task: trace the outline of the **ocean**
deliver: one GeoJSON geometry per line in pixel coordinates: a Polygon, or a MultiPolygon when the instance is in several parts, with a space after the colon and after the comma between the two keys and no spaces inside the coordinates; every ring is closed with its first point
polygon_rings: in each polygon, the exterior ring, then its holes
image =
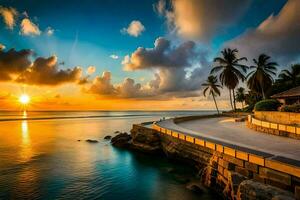
{"type": "Polygon", "coordinates": [[[208,200],[217,199],[211,192],[197,194],[185,188],[187,179],[192,179],[194,173],[193,169],[182,164],[172,162],[163,157],[155,157],[112,147],[109,141],[102,139],[107,135],[115,136],[115,131],[124,131],[129,132],[132,124],[178,116],[193,115],[202,115],[216,112],[212,111],[157,111],[153,112],[131,111],[114,112],[110,111],[52,111],[26,112],[14,112],[2,111],[0,115],[0,199],[74,199],[141,200],[162,200],[166,199],[191,200],[197,199],[208,200]],[[87,139],[99,140],[99,143],[87,143],[87,139]]]}

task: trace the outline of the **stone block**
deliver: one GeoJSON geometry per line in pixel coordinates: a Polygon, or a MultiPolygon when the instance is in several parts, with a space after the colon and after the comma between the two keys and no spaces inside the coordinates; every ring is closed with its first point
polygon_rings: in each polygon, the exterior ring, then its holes
{"type": "Polygon", "coordinates": [[[173,137],[178,138],[178,133],[174,132],[172,134],[173,137]]]}
{"type": "Polygon", "coordinates": [[[259,174],[260,176],[265,178],[271,180],[287,185],[291,185],[291,176],[288,174],[287,174],[280,172],[267,168],[263,167],[259,167],[259,174]]]}
{"type": "Polygon", "coordinates": [[[300,128],[297,128],[297,132],[295,133],[300,134],[300,128]]]}
{"type": "Polygon", "coordinates": [[[217,168],[218,173],[222,174],[223,176],[223,172],[224,168],[222,166],[218,165],[218,170],[217,168]]]}
{"type": "Polygon", "coordinates": [[[214,150],[215,150],[215,146],[216,146],[214,143],[208,142],[206,140],[205,145],[206,147],[211,149],[214,150]]]}
{"type": "Polygon", "coordinates": [[[239,151],[236,151],[236,158],[238,158],[243,160],[248,161],[248,153],[243,152],[239,151]]]}
{"type": "Polygon", "coordinates": [[[264,158],[263,157],[251,154],[249,154],[249,162],[252,163],[259,165],[264,166],[264,158]]]}
{"type": "Polygon", "coordinates": [[[195,138],[195,144],[202,146],[204,146],[205,145],[204,140],[199,139],[195,138]]]}
{"type": "Polygon", "coordinates": [[[244,161],[228,155],[226,155],[224,153],[223,158],[224,159],[230,163],[232,163],[238,166],[243,167],[244,165],[244,161]]]}
{"type": "Polygon", "coordinates": [[[286,128],[287,132],[292,133],[296,133],[296,127],[292,126],[287,126],[286,128]]]}
{"type": "Polygon", "coordinates": [[[236,172],[246,177],[249,177],[249,173],[247,169],[237,166],[235,168],[235,172],[236,172]]]}
{"type": "Polygon", "coordinates": [[[278,129],[281,131],[286,131],[286,125],[280,124],[279,123],[278,129]]]}
{"type": "Polygon", "coordinates": [[[221,153],[223,153],[223,146],[222,145],[218,145],[217,143],[216,148],[216,150],[221,153]]]}
{"type": "Polygon", "coordinates": [[[194,138],[190,136],[186,136],[186,141],[193,143],[194,143],[194,138]]]}
{"type": "Polygon", "coordinates": [[[245,162],[245,167],[246,169],[255,173],[258,173],[258,165],[253,163],[245,162]]]}
{"type": "Polygon", "coordinates": [[[261,126],[267,128],[271,127],[270,126],[270,123],[268,122],[262,121],[261,126]]]}
{"type": "Polygon", "coordinates": [[[290,165],[274,160],[270,160],[266,159],[265,163],[266,167],[282,172],[287,173],[300,178],[300,168],[295,166],[290,165]]]}
{"type": "Polygon", "coordinates": [[[185,135],[183,134],[179,134],[179,139],[184,140],[185,140],[185,135]]]}
{"type": "Polygon", "coordinates": [[[274,123],[270,123],[270,128],[274,129],[278,129],[278,124],[274,123]]]}
{"type": "Polygon", "coordinates": [[[225,154],[235,157],[235,149],[233,149],[228,147],[224,147],[224,154],[225,154]]]}

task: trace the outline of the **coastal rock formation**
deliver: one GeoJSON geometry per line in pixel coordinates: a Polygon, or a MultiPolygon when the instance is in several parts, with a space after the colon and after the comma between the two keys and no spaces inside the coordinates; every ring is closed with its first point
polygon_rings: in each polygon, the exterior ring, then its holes
{"type": "Polygon", "coordinates": [[[98,141],[97,140],[87,139],[86,142],[91,143],[98,143],[98,141]]]}
{"type": "Polygon", "coordinates": [[[128,133],[124,132],[125,133],[120,133],[111,139],[111,144],[116,147],[122,148],[126,148],[130,146],[130,141],[132,138],[128,133]]]}
{"type": "Polygon", "coordinates": [[[245,180],[239,185],[237,197],[238,200],[249,199],[273,200],[293,200],[295,199],[292,193],[288,192],[272,186],[264,184],[251,180],[245,180]]]}
{"type": "Polygon", "coordinates": [[[109,140],[113,137],[109,135],[108,135],[104,137],[105,140],[109,140]]]}
{"type": "Polygon", "coordinates": [[[151,129],[143,129],[141,130],[137,127],[131,130],[132,141],[131,142],[131,148],[144,152],[153,154],[162,153],[161,142],[159,134],[155,130],[151,129]]]}

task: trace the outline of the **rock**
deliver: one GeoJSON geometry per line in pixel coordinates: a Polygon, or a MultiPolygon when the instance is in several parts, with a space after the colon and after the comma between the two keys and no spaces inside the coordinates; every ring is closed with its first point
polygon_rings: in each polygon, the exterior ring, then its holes
{"type": "Polygon", "coordinates": [[[87,139],[86,142],[93,143],[98,143],[98,141],[97,140],[87,139]]]}
{"type": "Polygon", "coordinates": [[[108,135],[104,137],[105,140],[109,140],[113,137],[109,135],[108,135]]]}
{"type": "Polygon", "coordinates": [[[237,199],[239,200],[250,199],[255,199],[274,200],[284,200],[282,199],[289,200],[293,200],[295,199],[293,193],[268,185],[253,181],[254,180],[244,180],[240,185],[238,189],[237,199]]]}
{"type": "Polygon", "coordinates": [[[122,148],[129,147],[130,143],[131,137],[128,133],[124,132],[125,133],[120,133],[112,138],[111,140],[111,144],[114,146],[122,148]]]}
{"type": "Polygon", "coordinates": [[[81,139],[77,140],[79,142],[82,140],[79,140],[81,139]]]}
{"type": "Polygon", "coordinates": [[[118,131],[113,132],[116,134],[120,134],[122,132],[118,131]]]}

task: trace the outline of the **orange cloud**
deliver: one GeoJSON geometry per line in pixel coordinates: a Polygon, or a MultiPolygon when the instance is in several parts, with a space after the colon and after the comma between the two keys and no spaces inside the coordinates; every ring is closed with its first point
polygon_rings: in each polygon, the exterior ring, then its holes
{"type": "Polygon", "coordinates": [[[145,28],[144,26],[141,22],[137,20],[133,20],[129,25],[127,28],[123,28],[121,31],[122,33],[126,33],[134,37],[137,37],[141,35],[144,30],[145,32],[145,28]]]}
{"type": "Polygon", "coordinates": [[[20,33],[23,35],[32,35],[32,36],[36,35],[40,35],[41,33],[41,32],[38,26],[32,22],[29,18],[24,18],[21,22],[21,28],[20,33]]]}
{"type": "Polygon", "coordinates": [[[13,29],[13,28],[15,25],[15,20],[18,14],[18,13],[15,9],[10,7],[8,8],[7,8],[0,6],[0,15],[2,15],[4,22],[7,26],[9,29],[13,29]]]}

